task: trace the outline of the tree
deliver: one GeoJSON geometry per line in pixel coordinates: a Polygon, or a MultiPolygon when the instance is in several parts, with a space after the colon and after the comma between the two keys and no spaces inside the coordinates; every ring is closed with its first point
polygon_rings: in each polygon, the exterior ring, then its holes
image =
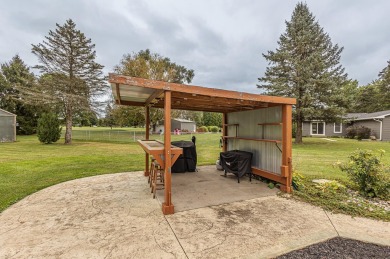
{"type": "MultiPolygon", "coordinates": [[[[194,70],[186,68],[173,62],[168,58],[155,53],[151,53],[149,49],[142,50],[137,53],[128,54],[124,55],[119,65],[114,68],[115,72],[123,75],[142,78],[162,81],[182,84],[191,82],[194,76],[194,70]]],[[[162,109],[150,109],[150,121],[154,132],[157,125],[157,123],[163,119],[163,113],[162,109]]],[[[135,111],[134,113],[140,112],[138,107],[132,107],[135,111]]]]}
{"type": "Polygon", "coordinates": [[[215,126],[222,127],[222,113],[208,112],[204,112],[203,115],[203,125],[208,126],[215,126]]]}
{"type": "Polygon", "coordinates": [[[37,121],[42,108],[38,104],[30,102],[24,102],[23,96],[23,92],[19,91],[23,88],[26,89],[33,89],[36,85],[36,79],[33,73],[31,73],[28,67],[18,55],[15,55],[10,62],[1,64],[0,79],[0,108],[4,109],[17,115],[17,122],[19,126],[17,128],[17,133],[28,135],[35,133],[37,125],[37,121]]]}
{"type": "Polygon", "coordinates": [[[266,84],[257,85],[266,91],[267,94],[284,96],[297,98],[297,103],[295,107],[294,118],[297,124],[296,143],[302,143],[302,121],[311,119],[332,120],[340,117],[344,110],[339,104],[341,101],[340,87],[346,83],[347,76],[344,72],[344,68],[340,64],[340,55],[343,49],[337,45],[333,45],[329,36],[320,26],[311,13],[305,3],[298,3],[295,8],[290,21],[286,21],[286,32],[280,36],[278,43],[279,47],[274,51],[268,51],[268,53],[263,55],[269,63],[264,76],[258,80],[266,84]]]}
{"type": "Polygon", "coordinates": [[[388,63],[386,67],[379,73],[379,89],[381,93],[381,97],[379,101],[383,104],[382,110],[389,110],[390,108],[390,61],[388,61],[388,63]]]}
{"type": "Polygon", "coordinates": [[[81,31],[76,29],[76,24],[70,19],[62,26],[56,23],[56,28],[53,32],[51,29],[43,42],[37,45],[32,45],[32,51],[38,58],[41,64],[36,66],[43,74],[40,81],[41,88],[39,92],[35,92],[35,97],[45,99],[45,101],[60,108],[62,112],[66,122],[65,144],[70,144],[72,139],[72,125],[75,112],[89,111],[97,106],[94,105],[99,104],[97,98],[104,94],[107,88],[102,70],[103,66],[99,64],[95,61],[96,57],[95,46],[81,31]]]}
{"type": "Polygon", "coordinates": [[[57,115],[56,115],[52,113],[43,113],[41,117],[39,118],[38,123],[37,134],[39,141],[43,143],[48,144],[56,142],[60,139],[61,135],[62,128],[61,128],[59,119],[58,119],[57,115]]]}

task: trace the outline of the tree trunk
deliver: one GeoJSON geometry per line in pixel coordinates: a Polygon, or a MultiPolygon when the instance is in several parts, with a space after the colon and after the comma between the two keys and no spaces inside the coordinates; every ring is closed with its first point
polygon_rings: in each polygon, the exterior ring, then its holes
{"type": "Polygon", "coordinates": [[[300,102],[299,99],[297,104],[296,111],[296,132],[295,143],[297,144],[301,144],[303,143],[302,138],[302,129],[303,117],[301,111],[300,105],[302,104],[300,102]]]}
{"type": "Polygon", "coordinates": [[[302,120],[303,119],[299,118],[296,123],[297,123],[296,133],[295,142],[297,144],[301,144],[303,143],[302,138],[302,120]]]}
{"type": "Polygon", "coordinates": [[[69,107],[66,112],[66,127],[65,140],[65,144],[71,144],[72,142],[72,112],[69,107]]]}

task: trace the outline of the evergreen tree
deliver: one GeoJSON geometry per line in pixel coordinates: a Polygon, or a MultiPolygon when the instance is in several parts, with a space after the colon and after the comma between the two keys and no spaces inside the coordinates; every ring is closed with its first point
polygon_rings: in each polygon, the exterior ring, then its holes
{"type": "Polygon", "coordinates": [[[377,100],[381,102],[382,106],[381,110],[390,110],[390,61],[388,61],[388,65],[379,73],[379,91],[381,92],[381,96],[379,100],[377,100]]]}
{"type": "Polygon", "coordinates": [[[34,74],[30,72],[28,67],[18,55],[15,55],[10,62],[1,64],[0,79],[0,108],[1,108],[17,115],[17,134],[28,135],[35,133],[37,125],[37,121],[41,111],[41,108],[38,104],[30,102],[25,102],[22,89],[33,89],[36,85],[36,80],[34,74]]]}
{"type": "Polygon", "coordinates": [[[342,114],[344,110],[339,104],[341,101],[340,87],[346,83],[347,76],[344,72],[344,68],[340,64],[340,55],[343,49],[337,45],[333,45],[329,36],[320,26],[311,13],[305,3],[298,3],[295,8],[290,21],[286,21],[286,32],[280,36],[278,43],[279,47],[274,51],[268,51],[268,53],[263,55],[269,63],[264,76],[258,80],[264,84],[257,86],[266,90],[267,94],[297,98],[297,103],[295,107],[294,118],[297,124],[296,139],[296,143],[302,143],[302,121],[311,119],[332,120],[337,118],[342,114]]]}
{"type": "Polygon", "coordinates": [[[44,98],[47,102],[60,107],[65,119],[66,123],[65,144],[70,144],[72,139],[72,129],[74,112],[89,111],[95,107],[99,103],[96,98],[104,94],[107,88],[102,70],[103,66],[99,64],[95,61],[96,57],[95,46],[81,31],[76,29],[76,24],[70,19],[62,26],[56,23],[56,28],[53,32],[51,29],[43,42],[37,45],[33,45],[32,51],[38,58],[41,64],[36,66],[44,74],[41,78],[40,82],[41,90],[35,93],[35,97],[40,98],[44,98]]]}
{"type": "MultiPolygon", "coordinates": [[[[151,53],[149,49],[145,49],[138,52],[139,53],[126,54],[120,62],[120,64],[115,67],[115,72],[123,75],[168,82],[184,84],[185,83],[191,83],[194,76],[194,71],[186,68],[173,62],[168,58],[155,53],[151,53]]],[[[158,121],[163,120],[163,110],[154,108],[150,110],[150,119],[153,131],[155,131],[158,121]]],[[[142,107],[132,107],[134,114],[144,113],[142,107]]]]}
{"type": "Polygon", "coordinates": [[[60,139],[61,135],[61,131],[62,129],[60,126],[60,122],[58,118],[55,114],[49,113],[43,113],[41,117],[39,118],[38,123],[37,134],[39,141],[43,143],[48,144],[56,142],[60,139]]]}

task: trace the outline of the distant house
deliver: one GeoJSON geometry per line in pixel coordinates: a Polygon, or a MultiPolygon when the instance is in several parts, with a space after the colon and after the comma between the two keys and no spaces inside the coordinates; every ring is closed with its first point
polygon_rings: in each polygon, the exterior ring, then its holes
{"type": "Polygon", "coordinates": [[[11,142],[16,141],[16,115],[7,111],[0,109],[0,142],[11,142]]]}
{"type": "MultiPolygon", "coordinates": [[[[196,132],[196,124],[194,121],[190,121],[190,120],[174,118],[175,119],[171,119],[171,127],[172,133],[175,129],[179,129],[182,132],[196,132]]],[[[164,121],[161,121],[160,126],[159,124],[156,128],[156,133],[165,131],[164,130],[164,121]]]]}
{"type": "Polygon", "coordinates": [[[364,126],[371,129],[371,135],[376,137],[377,140],[390,141],[390,110],[372,113],[352,113],[346,114],[343,118],[343,123],[332,123],[321,121],[307,121],[303,123],[302,132],[302,136],[314,136],[323,137],[346,136],[346,128],[353,125],[358,126],[364,126]]]}

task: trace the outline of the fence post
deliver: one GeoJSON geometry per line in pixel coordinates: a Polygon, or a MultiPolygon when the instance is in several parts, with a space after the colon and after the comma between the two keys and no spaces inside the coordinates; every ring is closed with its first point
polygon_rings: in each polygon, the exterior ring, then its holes
{"type": "Polygon", "coordinates": [[[134,143],[136,141],[135,132],[134,130],[133,132],[133,137],[134,143]]]}

